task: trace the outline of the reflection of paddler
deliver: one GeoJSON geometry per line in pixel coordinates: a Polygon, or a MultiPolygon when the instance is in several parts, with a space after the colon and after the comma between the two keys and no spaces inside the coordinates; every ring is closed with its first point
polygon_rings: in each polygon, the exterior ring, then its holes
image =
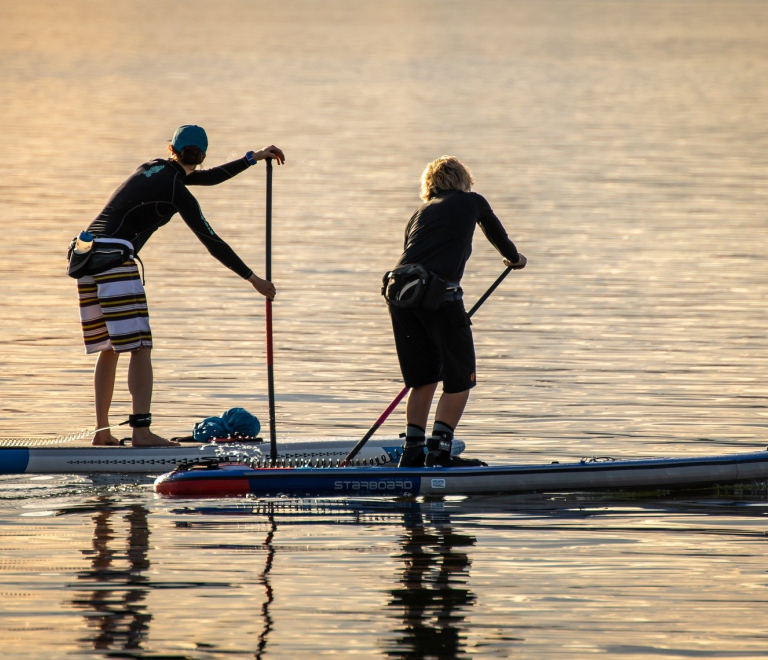
{"type": "Polygon", "coordinates": [[[396,631],[399,636],[397,648],[388,650],[390,656],[454,658],[463,653],[460,626],[466,615],[465,611],[475,603],[476,595],[461,585],[465,584],[471,562],[466,552],[454,550],[475,545],[476,539],[472,536],[455,533],[447,516],[435,519],[426,526],[420,511],[407,512],[404,517],[405,533],[401,539],[403,552],[400,556],[404,563],[401,579],[403,588],[393,589],[390,607],[402,608],[403,627],[396,631]]]}
{"type": "Polygon", "coordinates": [[[83,554],[92,556],[90,570],[78,572],[78,579],[96,584],[93,590],[73,600],[73,605],[85,611],[85,617],[88,627],[97,629],[87,638],[96,650],[108,650],[116,648],[121,650],[138,649],[147,636],[152,615],[146,612],[145,600],[148,594],[148,577],[144,574],[150,567],[148,556],[149,529],[147,519],[148,513],[145,507],[138,505],[127,506],[128,513],[123,517],[129,526],[126,551],[122,553],[111,545],[115,535],[111,519],[118,510],[111,507],[109,500],[103,500],[93,516],[94,530],[91,550],[84,550],[83,554]],[[117,564],[127,561],[125,568],[119,568],[117,564]]]}
{"type": "MultiPolygon", "coordinates": [[[[135,256],[156,230],[168,223],[176,212],[216,259],[250,283],[260,293],[270,299],[275,297],[275,288],[272,283],[257,276],[213,229],[204,216],[198,202],[186,187],[193,185],[215,185],[232,178],[260,160],[270,158],[282,163],[285,157],[279,148],[271,146],[256,152],[250,151],[242,158],[211,169],[195,171],[205,158],[208,145],[206,132],[200,126],[184,125],[177,130],[169,146],[170,156],[166,159],[156,159],[143,164],[115,191],[101,213],[87,229],[95,239],[117,239],[129,243],[135,256]]],[[[142,280],[134,259],[129,259],[117,267],[80,277],[78,283],[83,334],[87,353],[99,353],[94,376],[97,433],[93,437],[94,445],[114,445],[119,443],[109,430],[109,414],[114,388],[117,363],[121,353],[130,353],[128,383],[133,409],[130,418],[133,446],[165,446],[178,444],[150,432],[153,377],[151,359],[152,338],[149,324],[147,303],[142,280]]]]}

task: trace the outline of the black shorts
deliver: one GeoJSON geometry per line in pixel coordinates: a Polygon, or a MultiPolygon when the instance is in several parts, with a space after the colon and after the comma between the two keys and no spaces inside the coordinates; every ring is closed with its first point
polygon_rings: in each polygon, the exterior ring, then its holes
{"type": "Polygon", "coordinates": [[[464,308],[462,300],[443,302],[438,310],[406,309],[389,306],[398,358],[405,385],[412,388],[442,381],[444,393],[457,393],[473,388],[476,383],[474,346],[470,319],[464,308]]]}

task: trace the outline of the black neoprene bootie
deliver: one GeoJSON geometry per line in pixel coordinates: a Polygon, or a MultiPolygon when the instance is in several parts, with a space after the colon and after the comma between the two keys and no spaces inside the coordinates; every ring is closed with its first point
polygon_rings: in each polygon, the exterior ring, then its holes
{"type": "Polygon", "coordinates": [[[427,454],[425,460],[425,467],[436,467],[436,466],[449,467],[451,460],[452,434],[444,433],[434,433],[427,440],[427,454]]]}
{"type": "Polygon", "coordinates": [[[398,464],[398,468],[417,468],[424,467],[426,454],[424,450],[425,446],[423,442],[421,444],[403,447],[401,456],[398,464]]]}
{"type": "Polygon", "coordinates": [[[406,432],[400,436],[405,438],[401,456],[398,464],[398,468],[417,468],[424,467],[425,457],[425,429],[415,424],[408,424],[406,428],[406,432]]]}
{"type": "Polygon", "coordinates": [[[452,440],[452,435],[444,432],[433,432],[433,435],[427,439],[427,446],[428,452],[425,459],[425,467],[474,467],[487,466],[487,464],[477,459],[466,459],[456,456],[451,456],[452,440]]]}

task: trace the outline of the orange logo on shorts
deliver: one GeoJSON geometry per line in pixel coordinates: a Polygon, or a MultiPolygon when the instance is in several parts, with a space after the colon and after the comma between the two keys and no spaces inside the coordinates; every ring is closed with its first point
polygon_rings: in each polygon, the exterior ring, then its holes
{"type": "Polygon", "coordinates": [[[473,372],[470,377],[471,382],[475,382],[475,373],[473,372]]]}

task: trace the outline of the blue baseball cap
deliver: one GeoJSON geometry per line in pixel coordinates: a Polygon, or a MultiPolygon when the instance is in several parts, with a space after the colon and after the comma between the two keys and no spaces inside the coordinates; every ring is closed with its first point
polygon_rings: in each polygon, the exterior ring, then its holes
{"type": "Polygon", "coordinates": [[[195,125],[183,125],[177,128],[171,141],[172,146],[176,152],[180,153],[185,147],[194,146],[200,149],[204,155],[207,153],[208,141],[206,133],[202,127],[195,125]]]}

